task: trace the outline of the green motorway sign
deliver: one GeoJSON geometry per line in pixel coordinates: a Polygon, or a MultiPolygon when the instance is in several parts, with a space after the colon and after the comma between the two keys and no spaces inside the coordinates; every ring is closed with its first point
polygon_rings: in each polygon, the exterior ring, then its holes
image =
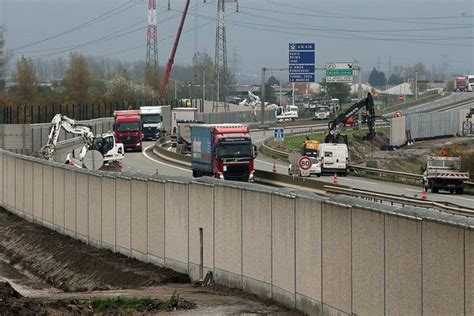
{"type": "Polygon", "coordinates": [[[326,76],[352,76],[353,74],[353,70],[351,69],[327,69],[326,72],[326,76]]]}

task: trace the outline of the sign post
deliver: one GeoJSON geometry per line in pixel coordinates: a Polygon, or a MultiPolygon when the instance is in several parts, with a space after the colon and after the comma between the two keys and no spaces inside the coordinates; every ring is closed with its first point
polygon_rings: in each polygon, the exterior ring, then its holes
{"type": "Polygon", "coordinates": [[[326,63],[325,67],[326,71],[325,76],[326,74],[326,83],[335,83],[339,82],[346,83],[352,83],[353,79],[353,72],[354,68],[352,63],[338,63],[332,62],[334,63],[326,63]]]}
{"type": "Polygon", "coordinates": [[[303,156],[299,158],[298,162],[298,166],[300,170],[300,175],[303,176],[310,176],[310,170],[312,166],[312,162],[310,158],[306,156],[303,156]]]}
{"type": "Polygon", "coordinates": [[[315,82],[315,43],[289,43],[289,82],[293,83],[297,82],[301,82],[305,83],[310,82],[315,82]]]}
{"type": "Polygon", "coordinates": [[[274,129],[274,136],[275,140],[283,141],[284,140],[285,132],[283,128],[278,128],[274,129]]]}

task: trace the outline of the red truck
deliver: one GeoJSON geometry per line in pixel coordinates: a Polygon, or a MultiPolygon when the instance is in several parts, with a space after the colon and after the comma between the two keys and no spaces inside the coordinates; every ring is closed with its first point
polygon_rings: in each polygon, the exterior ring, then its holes
{"type": "Polygon", "coordinates": [[[242,181],[253,181],[254,177],[254,160],[257,154],[256,146],[252,144],[250,134],[247,126],[239,124],[190,124],[191,133],[192,167],[194,177],[209,176],[227,180],[242,181]]]}
{"type": "Polygon", "coordinates": [[[456,77],[454,81],[454,90],[457,92],[464,92],[468,90],[468,82],[466,77],[456,77]]]}
{"type": "Polygon", "coordinates": [[[126,110],[122,111],[114,111],[114,123],[113,128],[116,142],[124,145],[125,150],[138,151],[142,151],[142,140],[143,136],[142,132],[140,112],[133,110],[126,110]]]}

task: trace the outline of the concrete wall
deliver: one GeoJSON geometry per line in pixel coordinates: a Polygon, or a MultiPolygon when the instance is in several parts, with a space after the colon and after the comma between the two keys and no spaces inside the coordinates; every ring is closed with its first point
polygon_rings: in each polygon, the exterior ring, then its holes
{"type": "Polygon", "coordinates": [[[267,299],[271,299],[313,315],[383,315],[470,315],[474,313],[474,221],[468,218],[415,208],[392,207],[342,196],[327,200],[305,192],[209,179],[172,178],[155,175],[150,176],[86,171],[0,150],[0,202],[4,208],[29,220],[66,234],[90,244],[189,274],[193,280],[198,280],[211,270],[217,283],[239,288],[267,299]]]}

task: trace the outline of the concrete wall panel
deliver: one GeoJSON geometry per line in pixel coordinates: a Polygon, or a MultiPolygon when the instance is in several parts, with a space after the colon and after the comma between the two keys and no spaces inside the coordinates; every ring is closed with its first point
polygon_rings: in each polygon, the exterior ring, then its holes
{"type": "Polygon", "coordinates": [[[189,187],[189,248],[190,262],[199,265],[201,262],[200,247],[201,245],[199,228],[202,228],[203,234],[202,238],[203,252],[203,267],[214,268],[214,229],[213,225],[214,209],[214,187],[200,184],[191,183],[189,187]]]}
{"type": "Polygon", "coordinates": [[[322,221],[323,255],[322,259],[323,267],[323,302],[344,311],[351,311],[351,213],[351,209],[346,207],[325,203],[323,206],[322,221]]]}
{"type": "Polygon", "coordinates": [[[15,189],[16,185],[15,168],[15,158],[8,156],[6,160],[6,174],[7,176],[5,185],[6,189],[6,194],[7,200],[6,198],[7,205],[11,207],[15,207],[15,189]]]}
{"type": "Polygon", "coordinates": [[[166,206],[165,210],[166,222],[165,252],[166,256],[166,260],[170,259],[179,265],[175,268],[182,269],[187,268],[188,256],[188,188],[186,184],[167,182],[165,185],[165,200],[166,206]],[[185,268],[183,264],[187,265],[185,268]]]}
{"type": "Polygon", "coordinates": [[[43,217],[42,219],[52,224],[53,222],[53,189],[54,185],[53,172],[53,167],[45,165],[43,168],[43,217]]]}
{"type": "Polygon", "coordinates": [[[77,194],[76,203],[76,232],[84,237],[88,238],[89,231],[88,226],[89,222],[88,218],[89,214],[88,201],[88,175],[80,173],[77,173],[76,178],[76,190],[77,194]]]}
{"type": "Polygon", "coordinates": [[[418,315],[422,314],[422,291],[421,287],[422,283],[421,276],[422,272],[421,253],[421,222],[415,220],[387,215],[385,217],[385,246],[386,252],[385,267],[386,275],[385,279],[386,297],[386,315],[418,315]]]}
{"type": "Polygon", "coordinates": [[[33,163],[33,213],[36,218],[42,218],[43,208],[43,168],[42,164],[38,163],[33,163]]]}
{"type": "Polygon", "coordinates": [[[88,216],[89,238],[98,242],[101,242],[102,212],[102,205],[101,201],[102,193],[102,186],[101,177],[93,176],[89,176],[88,195],[88,204],[89,214],[88,216]]]}
{"type": "Polygon", "coordinates": [[[17,210],[24,212],[24,183],[25,179],[24,168],[24,161],[20,159],[15,159],[15,203],[17,210]]]}
{"type": "Polygon", "coordinates": [[[148,253],[153,256],[164,260],[165,228],[165,206],[164,183],[148,181],[147,183],[148,187],[148,222],[147,220],[148,228],[148,253]]]}
{"type": "Polygon", "coordinates": [[[298,198],[296,201],[296,256],[296,291],[304,296],[312,298],[321,302],[321,284],[322,282],[321,269],[321,204],[310,200],[298,198]]]}
{"type": "Polygon", "coordinates": [[[116,178],[116,231],[121,233],[117,233],[116,238],[116,245],[122,248],[122,249],[131,250],[131,186],[131,180],[116,178]]]}
{"type": "Polygon", "coordinates": [[[65,177],[64,186],[65,190],[64,194],[65,198],[64,208],[65,210],[64,215],[65,229],[71,232],[76,232],[76,200],[77,196],[76,183],[76,174],[73,170],[65,171],[65,177]]]}
{"type": "MultiPolygon", "coordinates": [[[[272,253],[271,255],[272,243],[271,235],[272,229],[271,223],[272,221],[272,198],[271,194],[252,191],[243,191],[243,206],[242,210],[243,214],[242,218],[243,236],[242,234],[243,250],[242,260],[243,268],[243,276],[264,282],[270,285],[272,281],[272,253]]],[[[263,296],[271,297],[271,289],[269,286],[268,293],[254,293],[263,296]]],[[[246,288],[246,282],[244,282],[244,291],[246,288]]]]}
{"type": "Polygon", "coordinates": [[[384,214],[353,208],[352,219],[352,252],[353,256],[352,261],[353,307],[353,312],[359,315],[384,315],[384,214]]]}
{"type": "Polygon", "coordinates": [[[423,309],[425,315],[464,315],[464,245],[464,229],[428,221],[423,221],[423,309]]]}
{"type": "Polygon", "coordinates": [[[58,226],[60,229],[64,229],[65,197],[65,191],[64,174],[64,170],[59,168],[54,168],[53,174],[54,180],[53,182],[54,184],[53,190],[54,194],[53,219],[53,224],[58,226]]]}
{"type": "Polygon", "coordinates": [[[474,230],[465,229],[465,282],[465,315],[474,315],[474,230]]]}
{"type": "Polygon", "coordinates": [[[131,205],[132,213],[132,227],[131,231],[132,237],[132,249],[139,252],[143,254],[147,253],[147,208],[147,182],[140,180],[132,180],[132,201],[131,205]]]}
{"type": "Polygon", "coordinates": [[[107,244],[109,247],[114,248],[116,235],[115,229],[116,219],[116,190],[115,179],[106,177],[101,177],[102,185],[102,229],[102,240],[103,244],[107,244]]]}
{"type": "MultiPolygon", "coordinates": [[[[215,189],[215,267],[221,270],[227,271],[236,274],[241,274],[241,215],[242,194],[241,189],[216,186],[215,189]]],[[[236,284],[233,286],[242,286],[236,284]]]]}
{"type": "MultiPolygon", "coordinates": [[[[25,183],[25,213],[29,215],[33,215],[33,187],[34,189],[33,182],[33,163],[29,161],[25,161],[24,163],[25,183]]],[[[0,182],[2,179],[1,174],[0,176],[0,182]]],[[[0,161],[0,167],[1,165],[1,159],[0,161]]],[[[0,188],[2,187],[0,183],[0,188]]],[[[1,202],[1,198],[0,196],[0,200],[1,202]]]]}
{"type": "Polygon", "coordinates": [[[5,195],[4,194],[5,187],[4,186],[5,183],[4,178],[5,174],[4,170],[6,170],[4,165],[6,159],[4,154],[2,153],[0,153],[0,202],[2,202],[3,203],[5,195]]]}
{"type": "MultiPolygon", "coordinates": [[[[295,293],[295,208],[296,204],[294,198],[272,195],[272,237],[273,261],[272,265],[273,285],[290,293],[295,293]]],[[[275,296],[275,287],[273,290],[275,296]]]]}

